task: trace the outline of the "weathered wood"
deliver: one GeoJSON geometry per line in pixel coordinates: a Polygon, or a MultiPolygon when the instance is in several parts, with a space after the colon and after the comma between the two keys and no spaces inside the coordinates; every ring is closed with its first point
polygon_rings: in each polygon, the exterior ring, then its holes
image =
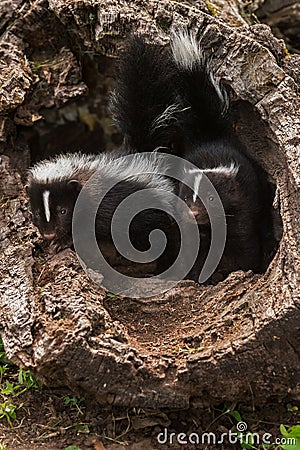
{"type": "MultiPolygon", "coordinates": [[[[219,1],[215,12],[203,2],[179,2],[154,0],[123,2],[111,0],[96,1],[50,0],[19,5],[14,13],[1,20],[5,29],[0,39],[3,72],[1,89],[2,132],[0,146],[6,155],[1,158],[0,190],[1,194],[0,238],[1,254],[1,333],[8,356],[19,365],[31,369],[49,386],[67,386],[101,402],[130,406],[186,408],[191,405],[206,405],[226,400],[252,400],[255,404],[263,403],[271,397],[299,399],[300,308],[299,147],[299,100],[296,79],[298,59],[289,64],[283,41],[276,40],[266,25],[247,26],[243,17],[233,24],[232,16],[225,22],[219,7],[234,3],[219,1]],[[28,165],[24,140],[16,133],[21,125],[32,126],[45,112],[43,108],[60,108],[66,101],[83,95],[87,90],[81,74],[80,52],[101,52],[107,56],[116,55],[126,34],[133,30],[148,32],[156,42],[167,42],[170,28],[188,25],[200,30],[205,51],[212,52],[212,65],[231,88],[239,121],[236,128],[246,144],[250,156],[264,168],[276,189],[275,208],[282,218],[283,232],[277,253],[263,276],[237,272],[216,286],[204,287],[185,281],[163,295],[147,299],[112,298],[86,276],[71,249],[51,257],[30,221],[25,193],[16,166],[23,168],[28,165]],[[46,41],[49,45],[51,61],[44,70],[35,71],[46,41]]],[[[231,12],[238,18],[238,10],[235,6],[231,12]]]]}

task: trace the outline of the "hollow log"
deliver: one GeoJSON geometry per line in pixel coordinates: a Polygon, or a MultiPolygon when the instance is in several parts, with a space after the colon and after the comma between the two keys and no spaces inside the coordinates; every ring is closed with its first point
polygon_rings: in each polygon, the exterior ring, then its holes
{"type": "Polygon", "coordinates": [[[261,7],[257,9],[256,14],[258,18],[269,25],[277,36],[284,38],[287,45],[292,51],[297,53],[299,48],[300,40],[300,6],[298,0],[275,0],[277,1],[268,0],[263,3],[261,7]]]}
{"type": "Polygon", "coordinates": [[[241,1],[179,2],[168,0],[127,1],[105,0],[56,0],[28,2],[14,0],[0,4],[1,87],[0,183],[1,201],[0,230],[1,262],[1,309],[0,314],[1,334],[8,357],[20,366],[31,370],[48,386],[65,386],[103,404],[156,408],[183,408],[212,405],[225,400],[250,401],[258,405],[273,399],[300,399],[300,252],[299,83],[299,55],[288,55],[283,41],[274,37],[266,24],[250,25],[241,1]],[[153,297],[136,299],[111,295],[89,279],[70,248],[51,256],[31,222],[24,186],[25,172],[31,162],[75,145],[74,140],[79,139],[82,150],[117,146],[118,133],[108,126],[107,96],[111,83],[111,70],[126,37],[132,31],[147,33],[157,44],[167,44],[171,30],[185,26],[197,30],[201,36],[204,50],[212,54],[212,67],[231,89],[232,102],[237,114],[237,133],[246,146],[248,155],[262,167],[275,192],[273,205],[276,251],[263,274],[239,271],[213,286],[198,285],[188,280],[182,281],[169,291],[153,297]]]}

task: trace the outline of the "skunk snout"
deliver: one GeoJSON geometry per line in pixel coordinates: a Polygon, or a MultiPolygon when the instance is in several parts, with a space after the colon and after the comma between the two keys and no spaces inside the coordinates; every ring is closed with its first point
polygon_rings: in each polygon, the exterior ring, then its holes
{"type": "Polygon", "coordinates": [[[43,234],[43,237],[48,240],[53,240],[55,238],[56,234],[57,233],[47,233],[43,234]]]}
{"type": "Polygon", "coordinates": [[[189,215],[191,218],[195,218],[196,221],[197,219],[197,218],[199,215],[199,210],[196,208],[190,208],[189,211],[189,215]]]}
{"type": "Polygon", "coordinates": [[[198,225],[204,225],[208,223],[209,223],[209,218],[207,213],[205,209],[200,207],[195,206],[197,205],[193,205],[189,207],[188,216],[190,220],[194,220],[193,219],[197,222],[198,225]]]}

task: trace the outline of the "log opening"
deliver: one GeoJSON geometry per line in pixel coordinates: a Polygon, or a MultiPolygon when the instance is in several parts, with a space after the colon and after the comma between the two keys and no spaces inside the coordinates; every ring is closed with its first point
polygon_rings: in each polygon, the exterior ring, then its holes
{"type": "MultiPolygon", "coordinates": [[[[187,408],[192,405],[211,405],[226,400],[265,403],[271,398],[299,399],[299,242],[299,173],[297,147],[299,143],[298,121],[299,103],[296,82],[298,74],[296,55],[288,57],[283,43],[274,38],[266,25],[247,26],[237,9],[224,1],[224,7],[212,12],[200,1],[194,7],[186,3],[151,0],[144,2],[95,2],[93,9],[85,2],[54,0],[48,3],[42,0],[24,5],[24,9],[13,14],[13,23],[1,37],[5,62],[3,114],[1,118],[1,150],[12,159],[1,157],[0,187],[4,199],[1,205],[1,285],[1,332],[7,355],[20,366],[29,368],[50,386],[67,386],[101,403],[152,408],[187,408]],[[52,151],[75,150],[98,151],[99,145],[116,147],[120,141],[118,133],[102,126],[107,118],[107,111],[86,107],[87,84],[94,85],[90,80],[90,55],[86,55],[82,79],[82,53],[108,50],[133,30],[150,33],[155,42],[166,42],[169,24],[175,27],[188,26],[200,30],[207,48],[215,50],[214,61],[235,96],[237,132],[245,144],[249,157],[261,167],[270,188],[269,204],[274,201],[272,243],[264,274],[236,272],[215,286],[204,287],[185,280],[166,294],[150,299],[114,298],[92,284],[83,272],[73,252],[68,249],[46,260],[47,252],[30,221],[25,196],[16,166],[24,173],[30,163],[27,142],[31,150],[31,162],[47,157],[52,151]],[[47,121],[39,124],[41,107],[47,121]],[[227,16],[228,7],[231,11],[226,22],[221,21],[227,16]],[[160,28],[161,23],[168,24],[167,28],[160,28]],[[95,122],[94,112],[100,120],[95,122]]],[[[99,57],[105,64],[115,64],[109,58],[99,57]]]]}
{"type": "MultiPolygon", "coordinates": [[[[88,94],[59,108],[41,109],[42,120],[37,121],[30,129],[21,125],[17,128],[17,132],[26,143],[30,151],[30,158],[31,164],[63,152],[101,153],[102,151],[117,149],[123,139],[120,133],[115,127],[109,111],[109,97],[113,88],[117,59],[101,56],[84,56],[81,63],[83,70],[82,80],[88,87],[88,94]]],[[[247,155],[255,164],[263,191],[261,201],[263,205],[263,212],[259,231],[262,250],[260,266],[262,274],[266,271],[278,248],[282,233],[282,222],[278,205],[274,203],[276,188],[276,183],[272,174],[266,172],[276,168],[278,163],[278,153],[268,137],[270,133],[265,124],[249,103],[241,100],[235,99],[232,106],[237,136],[244,145],[247,155]]],[[[38,253],[45,251],[47,255],[47,245],[41,243],[38,253]]],[[[144,276],[147,268],[138,273],[133,273],[138,276],[144,276]]],[[[27,173],[23,172],[24,181],[27,173]]],[[[151,271],[153,265],[147,269],[151,271]]]]}

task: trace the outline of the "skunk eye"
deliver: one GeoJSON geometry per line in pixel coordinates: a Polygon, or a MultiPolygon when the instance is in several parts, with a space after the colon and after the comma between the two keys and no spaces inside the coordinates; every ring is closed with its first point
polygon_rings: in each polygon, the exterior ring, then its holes
{"type": "Polygon", "coordinates": [[[61,208],[60,210],[60,214],[65,215],[67,213],[67,209],[65,208],[61,208]]]}
{"type": "Polygon", "coordinates": [[[39,211],[35,211],[34,213],[34,217],[38,219],[39,217],[40,219],[40,212],[39,211]]]}

